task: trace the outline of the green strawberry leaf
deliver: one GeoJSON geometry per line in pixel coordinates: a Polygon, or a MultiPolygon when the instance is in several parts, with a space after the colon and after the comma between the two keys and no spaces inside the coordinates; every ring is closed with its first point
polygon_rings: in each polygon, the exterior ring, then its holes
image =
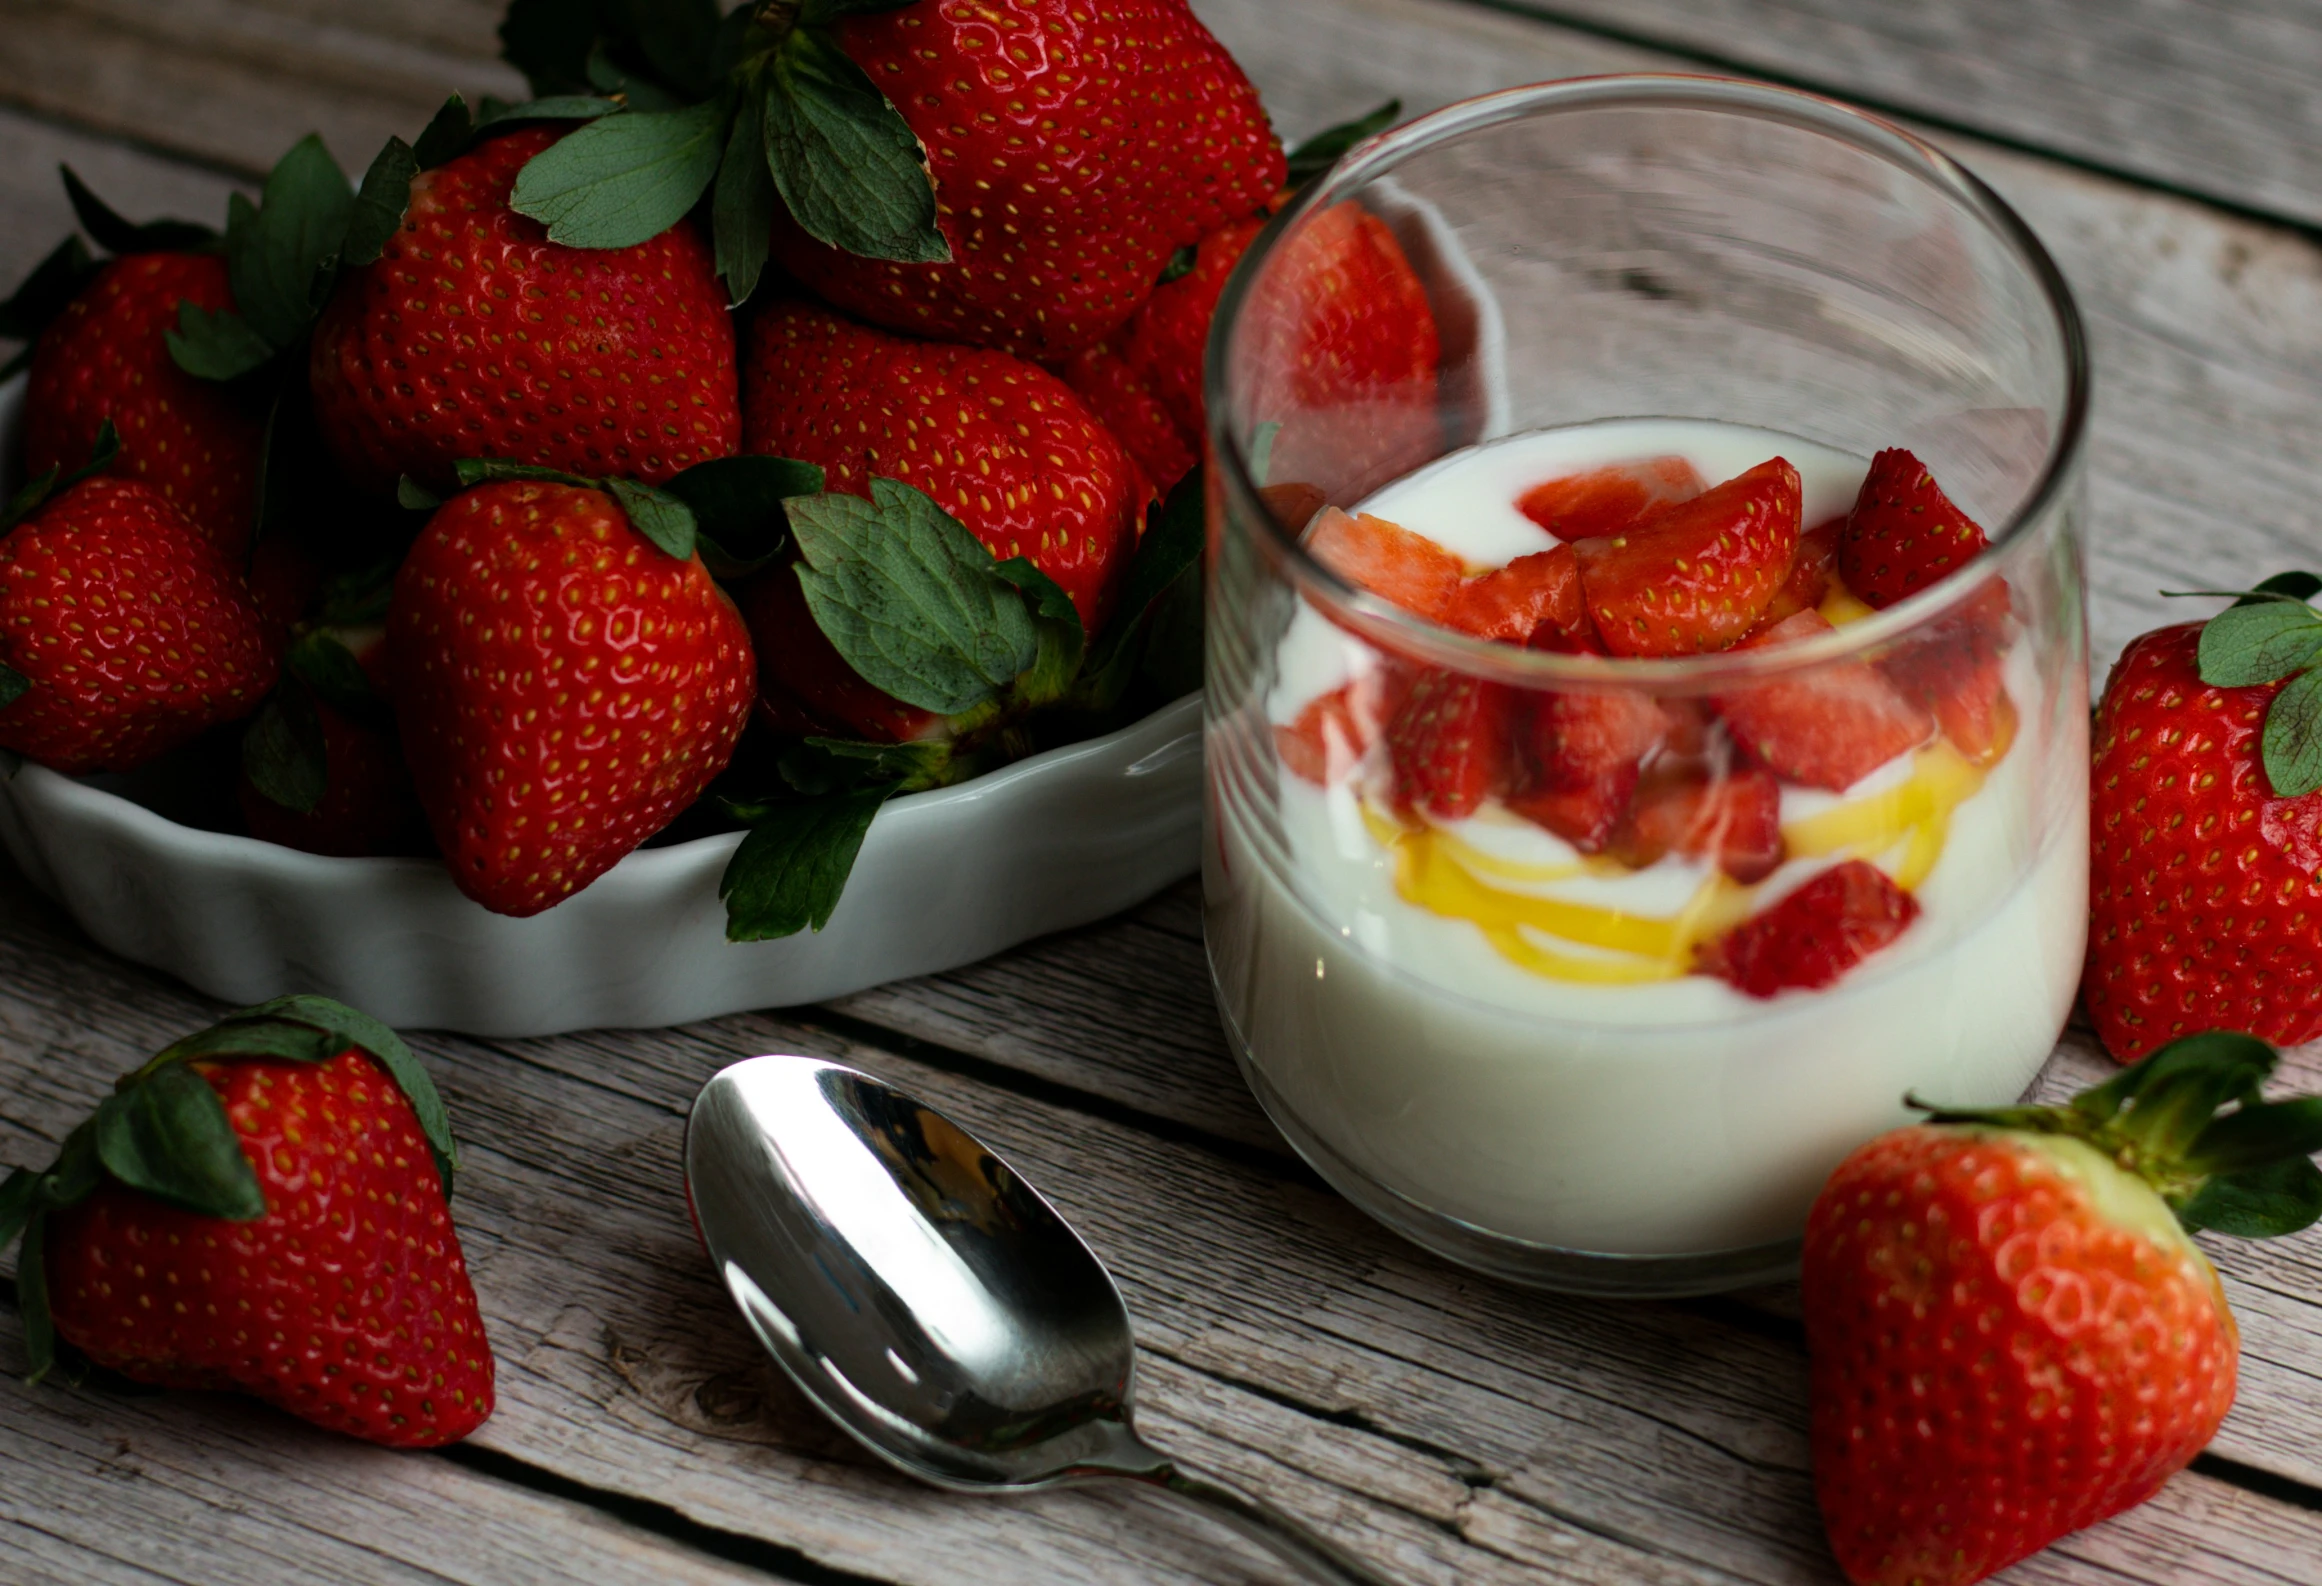
{"type": "Polygon", "coordinates": [[[384,703],[357,658],[338,637],[322,628],[300,634],[285,653],[284,670],[306,686],[324,704],[354,720],[391,720],[384,703]]]}
{"type": "Polygon", "coordinates": [[[1116,613],[1095,647],[1087,669],[1092,677],[1117,672],[1150,610],[1166,591],[1201,561],[1206,539],[1206,511],[1203,468],[1197,464],[1173,489],[1139,541],[1116,613]]]}
{"type": "Polygon", "coordinates": [[[949,716],[978,705],[1025,671],[1037,657],[1038,634],[1018,592],[995,574],[991,552],[924,494],[896,480],[873,478],[873,501],[837,492],[793,499],[787,507],[794,535],[806,562],[795,570],[817,624],[859,676],[906,703],[949,716]]]}
{"type": "Polygon", "coordinates": [[[401,553],[391,553],[375,563],[335,574],[324,583],[311,618],[318,624],[336,627],[355,627],[383,622],[391,603],[394,577],[402,562],[401,553]]]}
{"type": "MultiPolygon", "coordinates": [[[[0,303],[0,337],[32,342],[94,278],[100,268],[78,234],[69,235],[35,267],[7,301],[0,303]]],[[[9,364],[8,375],[29,359],[30,346],[9,364]]]]}
{"type": "Polygon", "coordinates": [[[463,490],[487,482],[522,481],[558,483],[580,488],[599,489],[603,487],[597,479],[503,458],[463,458],[454,463],[455,474],[463,490]]]}
{"type": "Polygon", "coordinates": [[[681,561],[690,561],[695,553],[698,526],[691,507],[677,495],[625,478],[613,478],[606,482],[607,491],[619,502],[632,527],[665,553],[681,561]]]}
{"type": "Polygon", "coordinates": [[[327,752],[321,725],[310,696],[302,689],[279,689],[251,721],[241,743],[241,771],[254,790],[274,804],[297,814],[312,815],[328,792],[327,752]]]}
{"type": "Polygon", "coordinates": [[[586,61],[598,34],[598,6],[590,0],[510,0],[498,30],[502,59],[524,75],[534,94],[544,96],[567,92],[587,84],[586,61]]]}
{"type": "Polygon", "coordinates": [[[35,1215],[26,1223],[19,1252],[16,1281],[17,1299],[27,1365],[25,1381],[35,1387],[56,1367],[57,1345],[47,1288],[45,1266],[45,1216],[35,1215]]]}
{"type": "Polygon", "coordinates": [[[865,837],[877,813],[897,787],[891,784],[763,806],[721,879],[720,892],[728,911],[727,939],[738,942],[769,940],[825,928],[839,901],[865,837]]]}
{"type": "Polygon", "coordinates": [[[443,505],[443,499],[406,474],[399,476],[396,491],[397,505],[408,511],[433,513],[443,505]]]}
{"type": "Polygon", "coordinates": [[[456,157],[466,149],[475,129],[468,107],[460,94],[454,93],[449,96],[410,148],[419,170],[433,169],[456,157]]]}
{"type": "Polygon", "coordinates": [[[214,248],[221,239],[211,226],[169,218],[137,224],[126,220],[90,190],[69,165],[60,165],[59,171],[77,219],[90,238],[115,256],[158,251],[201,251],[214,248]]]}
{"type": "Polygon", "coordinates": [[[2265,1238],[2299,1232],[2322,1218],[2322,1170],[2305,1158],[2292,1158],[2242,1173],[2211,1178],[2174,1209],[2188,1230],[2208,1230],[2238,1237],[2265,1238]]]}
{"type": "Polygon", "coordinates": [[[0,662],[0,710],[4,710],[27,692],[32,686],[29,679],[0,662]]]}
{"type": "Polygon", "coordinates": [[[994,572],[1025,595],[1034,616],[1039,638],[1038,652],[1032,665],[1016,680],[1013,691],[1018,703],[1035,707],[1063,698],[1079,675],[1086,651],[1086,632],[1072,599],[1030,560],[1019,556],[996,563],[994,572]]]}
{"type": "Polygon", "coordinates": [[[1353,146],[1394,124],[1401,117],[1402,105],[1400,99],[1391,99],[1363,116],[1328,128],[1303,141],[1288,153],[1286,160],[1288,184],[1294,187],[1303,186],[1326,171],[1353,146]]]}
{"type": "Polygon", "coordinates": [[[518,123],[539,120],[566,120],[587,121],[611,115],[624,109],[618,101],[586,95],[567,95],[537,99],[511,104],[487,98],[481,101],[474,131],[479,134],[490,128],[504,129],[518,123]]]}
{"type": "Polygon", "coordinates": [[[578,247],[613,250],[645,242],[681,220],[709,186],[720,162],[728,106],[722,99],[676,110],[620,113],[595,120],[534,156],[518,174],[510,204],[514,209],[547,225],[551,241],[578,247]]]}
{"type": "Polygon", "coordinates": [[[180,301],[178,329],[164,333],[172,361],[194,378],[223,383],[239,378],[264,365],[277,350],[245,320],[231,310],[207,311],[190,301],[180,301]]]}
{"type": "Polygon", "coordinates": [[[91,455],[84,464],[68,472],[52,467],[23,485],[0,512],[0,532],[5,532],[57,494],[108,469],[118,458],[121,448],[120,437],[110,417],[102,420],[91,455]]]}
{"type": "Polygon", "coordinates": [[[2307,571],[2292,570],[2272,576],[2262,581],[2235,603],[2241,606],[2255,605],[2267,598],[2283,598],[2305,603],[2322,592],[2322,577],[2307,571]]]}
{"type": "Polygon", "coordinates": [[[2268,709],[2262,736],[2263,763],[2275,797],[2296,797],[2322,787],[2322,670],[2311,670],[2295,678],[2277,694],[2268,709]]]}
{"type": "Polygon", "coordinates": [[[692,509],[698,529],[701,553],[713,574],[722,579],[740,578],[765,566],[787,547],[790,535],[786,501],[822,492],[825,482],[823,470],[815,465],[771,456],[739,455],[693,465],[662,486],[692,509]]]}
{"type": "MultiPolygon", "coordinates": [[[[777,765],[785,781],[799,793],[814,796],[891,784],[905,793],[945,785],[953,780],[954,750],[950,741],[883,743],[810,736],[786,750],[777,765]]],[[[729,805],[729,811],[747,822],[761,818],[771,806],[729,805]]]]}
{"type": "Polygon", "coordinates": [[[328,293],[354,202],[354,191],[318,136],[310,134],[292,147],[269,173],[258,208],[238,194],[230,198],[227,245],[229,275],[236,307],[252,329],[274,349],[287,348],[303,335],[328,293]]]}
{"type": "Polygon", "coordinates": [[[590,86],[606,97],[619,99],[630,111],[659,111],[684,107],[688,99],[652,78],[630,70],[614,60],[601,38],[591,52],[586,67],[590,86]]]}
{"type": "Polygon", "coordinates": [[[2276,1103],[2248,1102],[2234,1111],[2214,1118],[2196,1136],[2182,1158],[2188,1172],[2232,1177],[2292,1158],[2304,1159],[2322,1151],[2322,1097],[2310,1096],[2276,1103]]]}
{"type": "Polygon", "coordinates": [[[2240,687],[2274,682],[2310,665],[2322,651],[2322,613],[2298,600],[2279,599],[2232,607],[2210,619],[2202,628],[2198,646],[2199,675],[2204,683],[2220,687],[2240,687]]]}
{"type": "Polygon", "coordinates": [[[713,90],[712,59],[722,20],[717,0],[630,0],[620,17],[646,62],[662,81],[689,98],[703,98],[713,90]]]}
{"type": "Polygon", "coordinates": [[[342,267],[361,267],[375,262],[401,225],[409,203],[411,182],[420,168],[415,152],[399,138],[391,137],[368,169],[357,192],[349,217],[339,256],[342,267]]]}
{"type": "Polygon", "coordinates": [[[218,1093],[202,1075],[179,1062],[148,1071],[134,1083],[105,1100],[94,1115],[94,1140],[99,1160],[116,1181],[192,1212],[232,1221],[253,1221],[266,1215],[266,1200],[218,1093]]]}
{"type": "Polygon", "coordinates": [[[754,293],[768,257],[777,196],[765,150],[764,93],[753,80],[744,85],[715,180],[712,212],[717,272],[726,284],[730,306],[740,308],[754,293]]]}
{"type": "Polygon", "coordinates": [[[864,73],[821,29],[795,30],[769,63],[763,106],[766,154],[774,182],[793,218],[811,237],[858,256],[907,262],[949,262],[952,252],[938,225],[935,193],[924,149],[901,115],[864,73]]]}
{"type": "Polygon", "coordinates": [[[0,1180],[0,1251],[13,1244],[32,1215],[42,1175],[33,1170],[20,1168],[10,1172],[5,1180],[0,1180]]]}
{"type": "Polygon", "coordinates": [[[1157,284],[1165,285],[1182,278],[1191,272],[1198,261],[1198,247],[1193,244],[1186,244],[1176,249],[1164,266],[1157,279],[1157,284]]]}

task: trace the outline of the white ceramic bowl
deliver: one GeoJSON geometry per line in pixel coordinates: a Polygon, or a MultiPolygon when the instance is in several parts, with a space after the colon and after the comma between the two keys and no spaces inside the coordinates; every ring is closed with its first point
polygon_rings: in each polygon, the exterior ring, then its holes
{"type": "MultiPolygon", "coordinates": [[[[651,1027],[830,997],[971,962],[1038,935],[1090,922],[1136,903],[1197,868],[1201,793],[1200,697],[1189,695],[1119,733],[1042,754],[960,786],[893,799],[872,824],[843,898],[825,930],[766,943],[728,944],[717,884],[741,837],[724,835],[635,852],[586,890],[540,916],[519,920],[491,914],[459,893],[438,860],[323,858],[178,823],[96,782],[71,779],[0,751],[0,840],[22,870],[104,947],[237,1005],[294,992],[321,992],[393,1024],[513,1039],[591,1027],[651,1027]]],[[[25,380],[0,385],[0,440],[15,474],[25,380]]]]}

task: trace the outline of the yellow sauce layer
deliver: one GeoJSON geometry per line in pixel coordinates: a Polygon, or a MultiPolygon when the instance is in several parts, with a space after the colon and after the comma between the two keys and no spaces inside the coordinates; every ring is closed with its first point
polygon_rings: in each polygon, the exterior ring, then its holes
{"type": "MultiPolygon", "coordinates": [[[[1366,804],[1364,817],[1372,834],[1394,857],[1396,890],[1405,901],[1442,917],[1469,921],[1510,963],[1546,978],[1592,984],[1641,984],[1678,978],[1690,972],[1696,947],[1748,917],[1757,889],[1714,872],[1673,916],[1652,916],[1521,889],[1507,883],[1544,885],[1589,874],[1620,873],[1617,861],[1584,859],[1553,865],[1507,861],[1431,824],[1407,825],[1366,804]]],[[[1905,891],[1917,889],[1942,855],[1952,811],[1980,788],[1985,775],[1941,740],[1917,752],[1911,777],[1892,788],[1843,803],[1783,827],[1788,857],[1886,859],[1888,872],[1905,891]]]]}

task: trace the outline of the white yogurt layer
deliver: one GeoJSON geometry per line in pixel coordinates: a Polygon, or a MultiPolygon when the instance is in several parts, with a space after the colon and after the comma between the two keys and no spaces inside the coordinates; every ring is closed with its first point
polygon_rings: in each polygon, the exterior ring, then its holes
{"type": "MultiPolygon", "coordinates": [[[[1416,907],[1397,892],[1394,858],[1364,816],[1359,779],[1324,789],[1285,775],[1278,793],[1282,853],[1245,826],[1236,796],[1221,796],[1209,881],[1211,951],[1225,1007],[1252,1061],[1296,1120],[1355,1168],[1425,1208],[1502,1236],[1565,1249],[1623,1254],[1699,1253],[1794,1236],[1823,1177],[1854,1144],[1906,1118],[1904,1091],[1958,1104],[2012,1102],[2051,1051],[2078,982],[2086,909],[2085,699],[2059,700],[2023,642],[2007,671],[2024,727],[2006,756],[1953,812],[1939,857],[1914,889],[1922,912],[1900,939],[1828,989],[1755,1000],[1703,975],[1638,984],[1586,984],[1541,976],[1497,952],[1475,924],[1416,907]]],[[[1379,492],[1364,508],[1431,537],[1473,563],[1496,564],[1556,543],[1513,506],[1525,489],[1545,479],[1639,456],[1681,454],[1712,484],[1780,453],[1800,469],[1809,527],[1850,506],[1867,463],[1791,436],[1699,421],[1625,421],[1514,437],[1458,454],[1379,492]]],[[[1276,724],[1375,663],[1367,647],[1308,609],[1285,634],[1265,714],[1276,724]]],[[[1518,888],[1656,918],[1673,915],[1712,878],[1712,866],[1673,857],[1636,872],[1567,877],[1518,888]]],[[[1445,830],[1506,866],[1557,867],[1578,857],[1546,830],[1490,806],[1445,830]]],[[[1840,795],[1784,786],[1784,826],[1908,779],[1909,754],[1840,795]]],[[[1790,861],[1755,894],[1760,909],[1835,859],[1790,861]]],[[[1872,859],[1897,874],[1901,849],[1872,859]]]]}

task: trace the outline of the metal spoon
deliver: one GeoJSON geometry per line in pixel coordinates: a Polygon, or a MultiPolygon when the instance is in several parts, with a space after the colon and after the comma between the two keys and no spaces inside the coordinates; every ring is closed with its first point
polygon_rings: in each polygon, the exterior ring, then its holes
{"type": "Polygon", "coordinates": [[[869,1449],[905,1472],[952,1491],[1004,1494],[1116,1477],[1163,1489],[1194,1503],[1320,1581],[1337,1586],[1389,1586],[1386,1578],[1255,1496],[1170,1459],[1142,1440],[1131,1426],[1133,1347],[1130,1320],[1109,1274],[1055,1210],[1001,1159],[945,1116],[879,1081],[826,1060],[766,1055],[727,1067],[704,1087],[690,1114],[685,1149],[688,1196],[704,1247],[755,1333],[812,1401],[869,1449]]]}

